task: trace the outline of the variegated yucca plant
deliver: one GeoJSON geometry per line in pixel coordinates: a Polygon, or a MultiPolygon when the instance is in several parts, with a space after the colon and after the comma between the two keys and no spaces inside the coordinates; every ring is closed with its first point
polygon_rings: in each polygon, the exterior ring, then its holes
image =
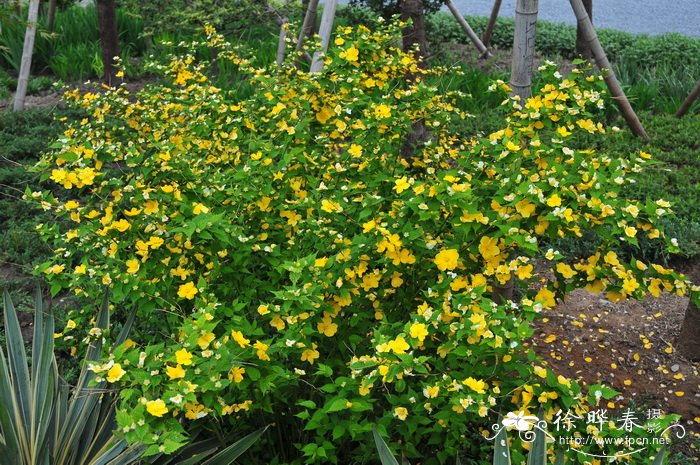
{"type": "MultiPolygon", "coordinates": [[[[40,292],[36,295],[31,360],[30,366],[16,311],[9,295],[6,291],[3,296],[6,349],[0,351],[0,465],[125,465],[150,463],[156,465],[229,465],[258,439],[267,428],[260,429],[220,451],[221,441],[214,438],[195,441],[174,454],[144,457],[145,445],[129,444],[113,432],[118,428],[114,411],[116,394],[108,389],[105,382],[95,382],[95,374],[87,368],[89,362],[98,360],[102,343],[100,339],[88,347],[85,360],[76,385],[71,389],[59,374],[54,351],[54,322],[52,312],[43,306],[40,292]]],[[[109,305],[106,296],[97,317],[97,326],[104,331],[109,327],[109,305]]],[[[116,338],[116,345],[125,341],[133,320],[133,312],[116,338]]]]}

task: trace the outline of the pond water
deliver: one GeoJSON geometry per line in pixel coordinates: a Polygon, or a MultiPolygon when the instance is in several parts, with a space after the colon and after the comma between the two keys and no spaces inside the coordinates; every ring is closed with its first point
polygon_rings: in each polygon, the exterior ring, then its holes
{"type": "MultiPolygon", "coordinates": [[[[669,32],[677,32],[687,35],[700,37],[700,0],[672,0],[668,1],[650,0],[593,0],[593,23],[596,28],[612,28],[634,33],[659,34],[669,32]]],[[[576,23],[575,16],[568,0],[539,0],[539,18],[544,20],[572,24],[576,23]]],[[[463,15],[486,16],[490,15],[494,0],[452,0],[463,15]]],[[[502,0],[500,16],[514,16],[516,0],[502,0]]]]}

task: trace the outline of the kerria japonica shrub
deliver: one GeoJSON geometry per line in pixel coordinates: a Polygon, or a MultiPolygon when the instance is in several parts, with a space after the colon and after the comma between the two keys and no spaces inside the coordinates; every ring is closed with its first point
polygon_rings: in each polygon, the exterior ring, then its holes
{"type": "MultiPolygon", "coordinates": [[[[138,308],[132,337],[92,369],[120,392],[119,427],[128,440],[150,444],[149,454],[182,446],[188,424],[203,418],[223,418],[245,427],[273,423],[300,452],[292,463],[343,462],[374,455],[371,426],[397,434],[407,457],[436,456],[443,463],[502,411],[544,412],[548,419],[561,409],[584,409],[581,386],[538,365],[535,354],[522,344],[532,335],[531,321],[571,290],[582,286],[616,299],[688,290],[685,279],[668,269],[636,260],[624,261],[608,248],[622,240],[634,244],[640,235],[667,241],[656,221],[671,210],[663,200],[642,204],[623,200],[616,194],[648,157],[644,152],[621,157],[570,148],[566,141],[577,131],[604,132],[592,115],[602,103],[600,78],[577,71],[565,79],[549,64],[542,69],[544,84],[527,103],[505,98],[509,113],[502,130],[482,139],[469,139],[453,129],[466,115],[432,85],[448,69],[421,70],[412,54],[399,51],[400,24],[374,30],[339,28],[319,74],[288,65],[255,68],[211,28],[206,42],[156,68],[166,82],[130,94],[124,86],[99,93],[68,92],[65,99],[90,115],[72,124],[38,166],[55,185],[53,191],[27,193],[27,198],[56,213],[57,222],[40,226],[41,235],[56,249],[54,258],[40,267],[55,293],[69,289],[86,302],[100,297],[107,286],[116,309],[138,308]],[[542,245],[560,237],[579,236],[586,230],[601,235],[600,250],[584,260],[565,264],[560,253],[542,245]],[[248,97],[210,84],[207,47],[235,68],[254,92],[248,97]],[[515,301],[494,302],[494,288],[515,279],[522,292],[515,301]],[[541,282],[535,275],[535,258],[551,270],[551,279],[541,282]],[[407,144],[418,123],[427,130],[418,143],[407,144]]],[[[93,329],[94,313],[89,305],[73,312],[61,338],[76,345],[109,335],[93,329]]]]}

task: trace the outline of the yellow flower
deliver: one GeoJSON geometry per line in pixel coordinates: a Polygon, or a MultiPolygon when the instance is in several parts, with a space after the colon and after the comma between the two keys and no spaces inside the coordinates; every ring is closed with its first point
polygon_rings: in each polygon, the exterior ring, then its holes
{"type": "Polygon", "coordinates": [[[563,137],[567,137],[567,136],[571,135],[571,132],[567,130],[568,129],[564,126],[559,126],[556,131],[557,131],[557,133],[563,137]]]}
{"type": "Polygon", "coordinates": [[[478,249],[480,253],[485,260],[489,261],[494,258],[499,256],[501,251],[498,245],[498,239],[485,236],[481,237],[478,249]]]}
{"type": "Polygon", "coordinates": [[[321,210],[331,213],[336,212],[342,212],[343,210],[342,206],[341,206],[336,202],[325,199],[323,199],[321,203],[321,210]]]}
{"type": "Polygon", "coordinates": [[[422,323],[413,323],[410,328],[409,333],[412,338],[417,339],[421,342],[424,341],[428,334],[427,326],[422,323]]]}
{"type": "Polygon", "coordinates": [[[207,332],[199,337],[197,341],[197,343],[202,350],[206,349],[209,345],[215,338],[215,336],[212,332],[207,332]]]}
{"type": "Polygon", "coordinates": [[[377,118],[389,118],[391,115],[391,108],[388,106],[384,104],[379,104],[381,105],[376,106],[374,110],[374,113],[377,118]]]}
{"type": "Polygon", "coordinates": [[[152,248],[152,249],[156,249],[160,247],[164,242],[165,241],[161,238],[157,236],[151,236],[149,240],[146,244],[152,248]]]}
{"type": "Polygon", "coordinates": [[[228,374],[229,379],[231,379],[236,383],[240,383],[244,378],[243,374],[246,372],[245,368],[241,367],[233,367],[230,371],[229,376],[228,374]]]}
{"type": "Polygon", "coordinates": [[[359,50],[355,47],[353,46],[351,47],[345,51],[345,59],[350,62],[357,62],[359,57],[359,50]]]}
{"type": "Polygon", "coordinates": [[[403,421],[407,418],[408,414],[408,410],[404,407],[396,407],[394,410],[394,416],[402,421],[403,421]]]}
{"type": "Polygon", "coordinates": [[[406,340],[401,335],[394,340],[387,342],[387,348],[392,351],[396,354],[404,354],[410,347],[406,340]]]}
{"type": "Polygon", "coordinates": [[[113,383],[121,379],[126,373],[122,368],[120,364],[116,363],[108,370],[106,378],[105,378],[108,382],[113,383]]]}
{"type": "Polygon", "coordinates": [[[127,273],[132,274],[136,273],[139,269],[140,267],[140,261],[137,259],[131,259],[126,261],[127,269],[127,273]]]}
{"type": "Polygon", "coordinates": [[[246,339],[243,335],[241,331],[232,331],[231,336],[234,340],[235,342],[239,344],[240,347],[244,348],[250,345],[250,340],[246,339]]]}
{"type": "Polygon", "coordinates": [[[403,176],[395,181],[395,185],[393,189],[398,193],[400,194],[402,192],[406,190],[410,187],[410,183],[406,176],[403,176]]]}
{"type": "Polygon", "coordinates": [[[462,383],[474,391],[480,394],[484,394],[488,386],[486,382],[482,380],[477,380],[472,377],[468,377],[470,378],[465,379],[462,383]]]}
{"type": "Polygon", "coordinates": [[[334,114],[332,110],[328,107],[324,107],[316,114],[316,118],[321,124],[325,124],[330,117],[334,114]]]}
{"type": "Polygon", "coordinates": [[[454,270],[458,265],[459,255],[457,249],[445,249],[437,254],[433,261],[437,266],[440,271],[450,270],[454,270]]]}
{"type": "Polygon", "coordinates": [[[351,145],[348,150],[348,153],[354,157],[359,157],[363,154],[363,150],[362,146],[355,144],[351,144],[351,145]]]}
{"type": "Polygon", "coordinates": [[[536,295],[534,300],[541,303],[546,308],[550,308],[556,306],[555,294],[551,291],[549,289],[543,288],[536,295]]]}
{"type": "Polygon", "coordinates": [[[270,357],[268,356],[266,352],[269,347],[268,345],[259,341],[256,341],[253,346],[256,350],[256,354],[260,360],[265,361],[270,361],[270,357]]]}
{"type": "Polygon", "coordinates": [[[187,300],[192,300],[197,293],[198,293],[198,289],[196,287],[192,282],[189,282],[179,286],[178,293],[178,297],[189,299],[187,300]]]}
{"type": "Polygon", "coordinates": [[[509,151],[514,152],[516,152],[520,150],[520,146],[513,143],[514,142],[508,141],[506,145],[506,149],[509,151]]]}
{"type": "Polygon", "coordinates": [[[565,279],[569,279],[573,277],[576,273],[568,264],[562,263],[557,263],[556,268],[557,272],[562,275],[565,279]]]}
{"type": "Polygon", "coordinates": [[[158,202],[157,202],[153,200],[147,200],[145,203],[144,213],[147,215],[151,215],[158,212],[159,208],[158,202]]]}
{"type": "Polygon", "coordinates": [[[185,349],[184,348],[175,352],[176,362],[179,364],[187,366],[192,364],[192,354],[185,349]]]}
{"type": "Polygon", "coordinates": [[[258,306],[257,311],[261,316],[269,313],[269,307],[270,306],[261,304],[261,305],[258,306]]]}
{"type": "Polygon", "coordinates": [[[536,209],[536,205],[530,202],[526,199],[522,199],[522,200],[516,203],[515,208],[516,206],[516,211],[526,218],[532,215],[536,209]]]}
{"type": "Polygon", "coordinates": [[[168,412],[167,408],[164,401],[160,399],[155,400],[146,402],[146,409],[148,413],[156,417],[161,417],[168,412]]]}
{"type": "Polygon", "coordinates": [[[312,347],[313,348],[304,350],[301,355],[301,361],[307,361],[308,363],[313,365],[314,361],[319,358],[320,354],[317,350],[316,351],[317,346],[314,342],[312,346],[312,347]]]}
{"type": "Polygon", "coordinates": [[[186,373],[182,366],[178,364],[176,367],[167,366],[166,369],[166,373],[170,380],[184,378],[186,373]]]}
{"type": "Polygon", "coordinates": [[[211,210],[210,209],[204,205],[200,203],[194,203],[193,205],[194,207],[193,212],[196,216],[202,213],[207,213],[211,210]]]}
{"type": "Polygon", "coordinates": [[[326,336],[330,337],[334,335],[337,331],[337,324],[333,323],[331,318],[327,313],[321,322],[317,326],[318,332],[326,336]]]}
{"type": "Polygon", "coordinates": [[[439,394],[440,388],[439,386],[431,386],[423,389],[423,393],[426,398],[435,398],[439,394]]]}
{"type": "Polygon", "coordinates": [[[556,207],[561,205],[562,201],[558,194],[553,194],[552,196],[547,199],[546,204],[551,207],[556,207]]]}

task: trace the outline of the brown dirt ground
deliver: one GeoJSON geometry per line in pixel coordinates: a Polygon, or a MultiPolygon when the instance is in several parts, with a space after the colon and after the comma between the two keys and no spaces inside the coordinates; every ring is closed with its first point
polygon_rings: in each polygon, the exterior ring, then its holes
{"type": "MultiPolygon", "coordinates": [[[[619,412],[631,405],[636,412],[645,412],[649,409],[659,409],[666,413],[681,414],[681,422],[695,439],[700,438],[700,364],[692,362],[676,351],[674,344],[683,320],[688,302],[687,298],[669,294],[643,301],[626,300],[613,303],[603,297],[583,290],[577,290],[570,294],[568,299],[545,313],[543,318],[536,322],[536,333],[532,343],[535,350],[555,372],[590,385],[600,382],[621,392],[614,401],[619,412]]],[[[691,455],[700,455],[694,449],[691,455]]]]}

